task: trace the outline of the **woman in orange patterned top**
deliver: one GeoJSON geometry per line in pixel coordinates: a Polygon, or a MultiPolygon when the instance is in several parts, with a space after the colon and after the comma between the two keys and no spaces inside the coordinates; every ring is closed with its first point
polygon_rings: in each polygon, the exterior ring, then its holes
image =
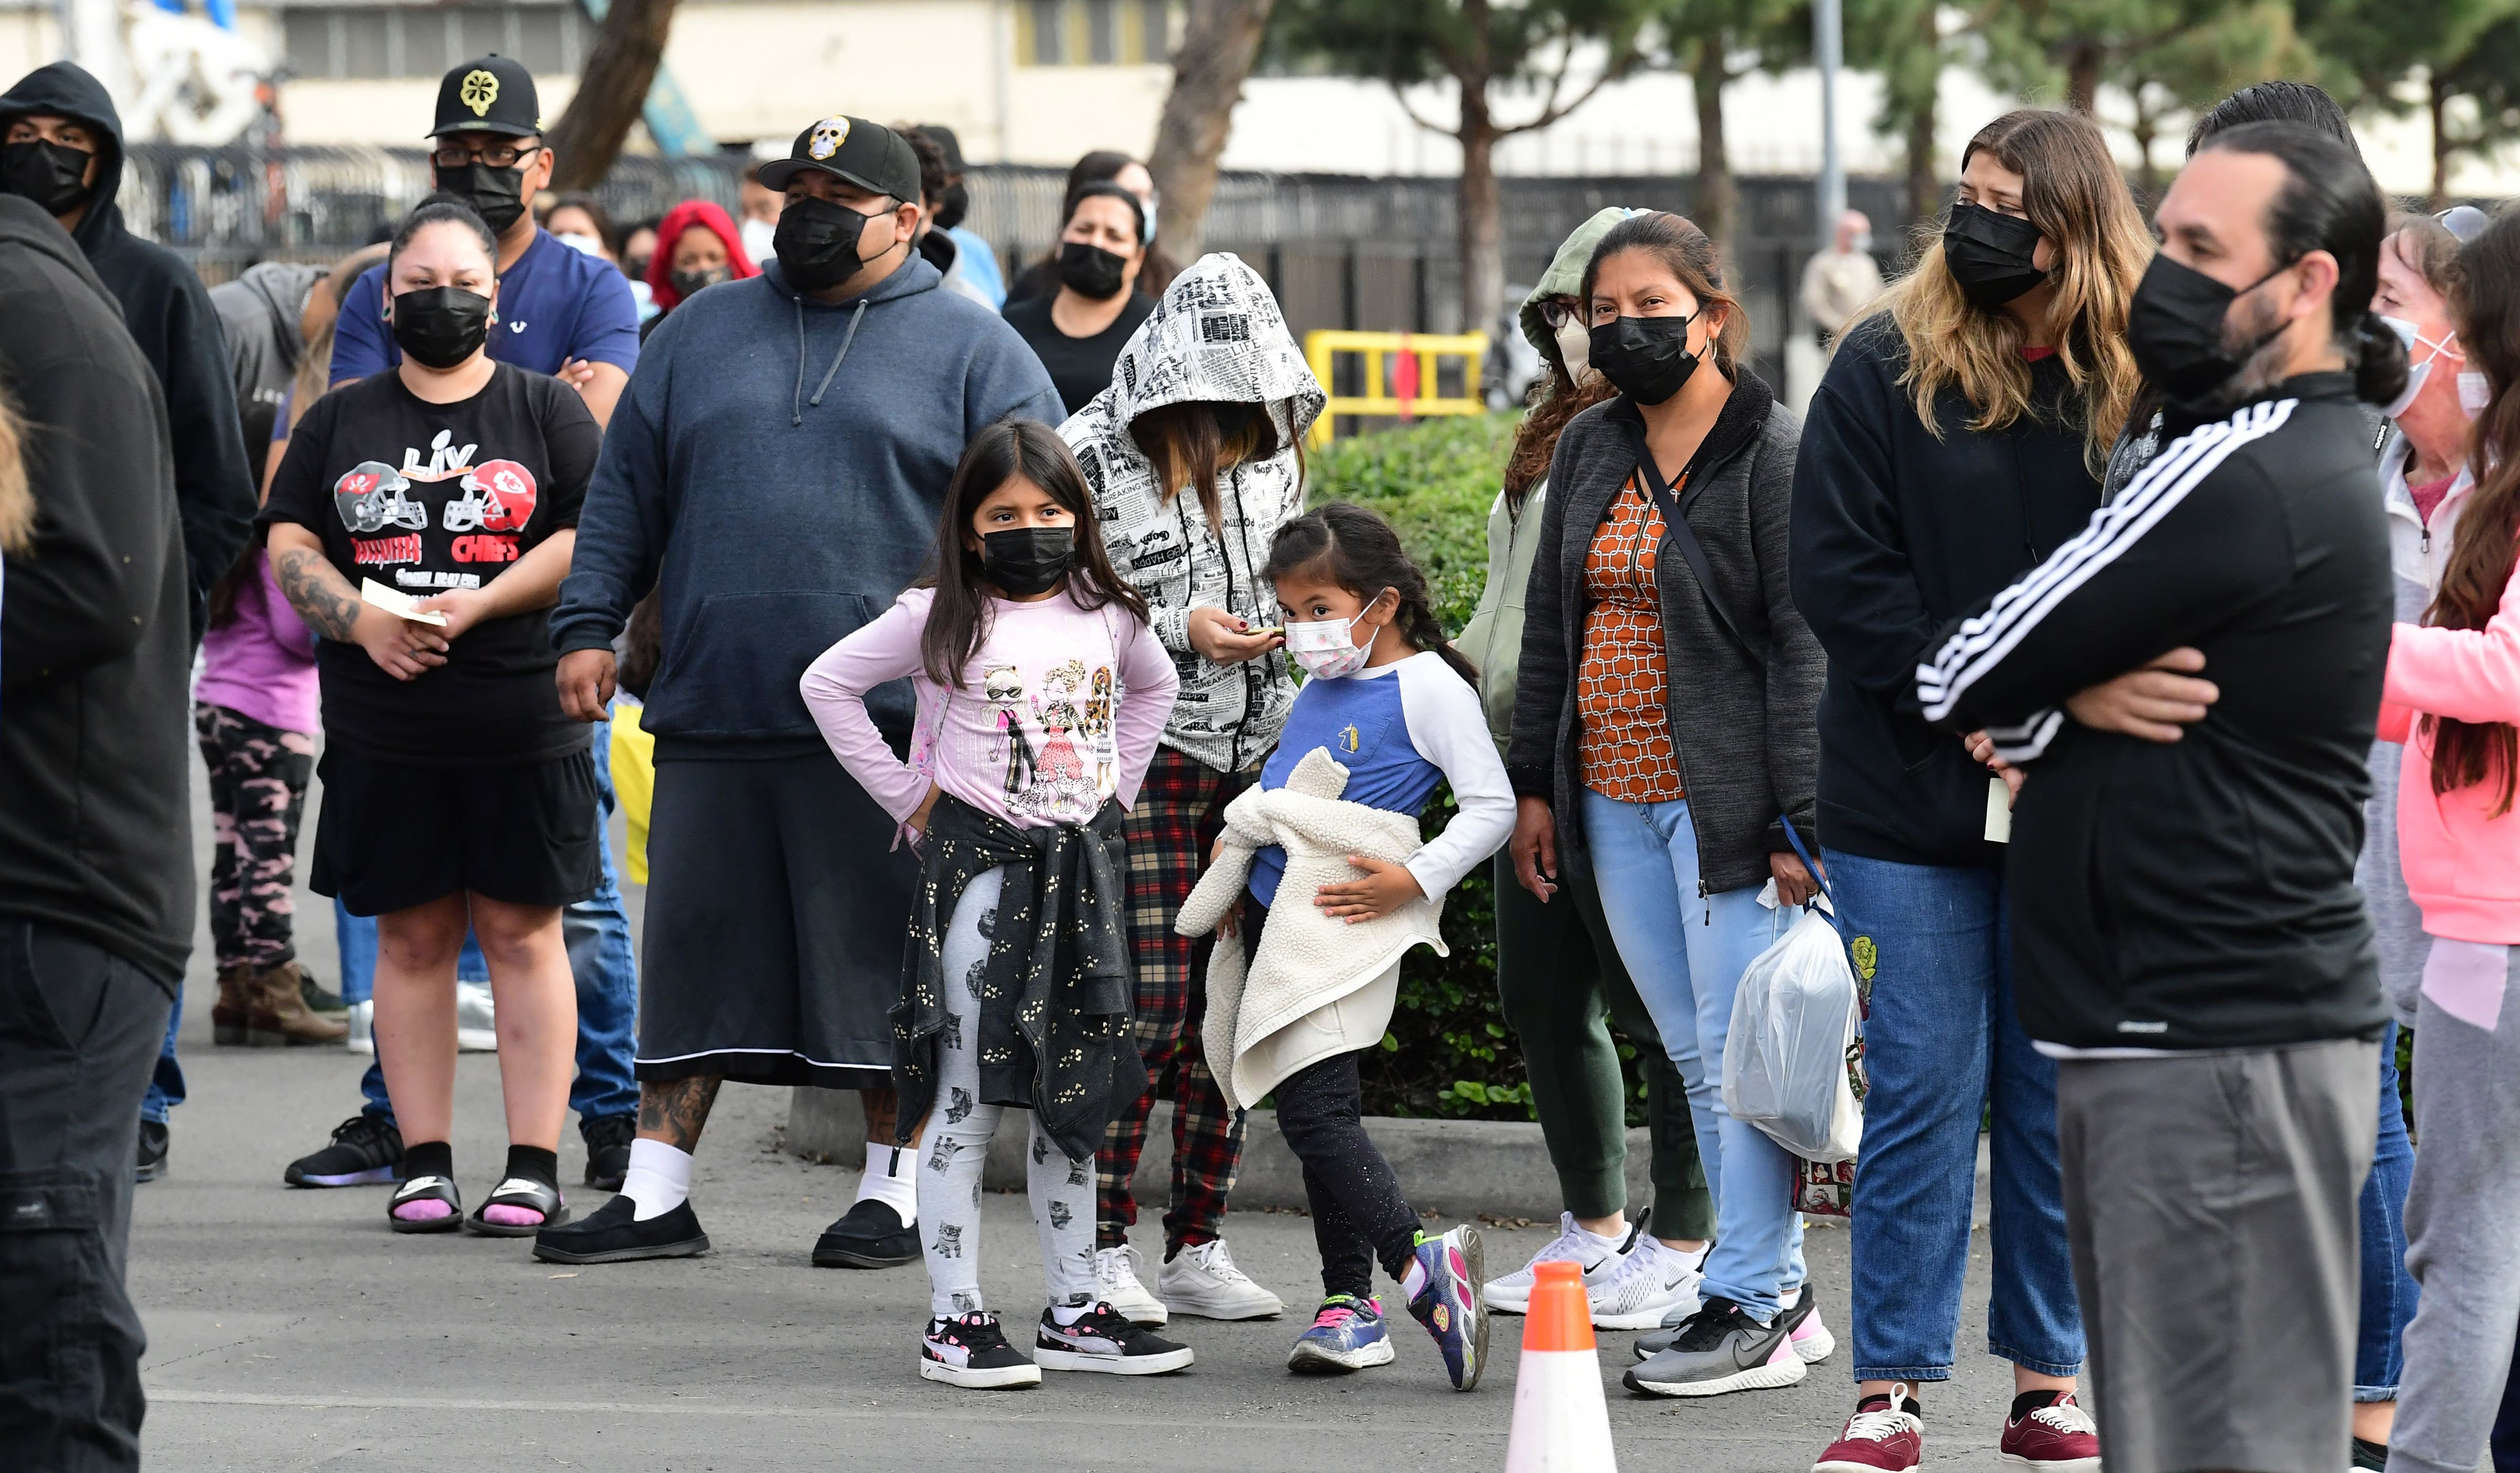
{"type": "Polygon", "coordinates": [[[1682,1397],[1789,1385],[1834,1347],[1813,1305],[1791,1195],[1794,1161],[1779,1145],[1726,1113],[1718,1081],[1739,976],[1817,888],[1782,826],[1790,818],[1811,841],[1822,655],[1787,593],[1787,512],[1800,425],[1738,361],[1749,328],[1703,232],[1680,216],[1643,212],[1614,225],[1597,245],[1583,280],[1592,362],[1621,393],[1574,418],[1559,438],[1529,588],[1508,767],[1519,801],[1512,851],[1520,883],[1544,901],[1555,893],[1560,847],[1595,878],[1610,932],[1684,1082],[1716,1213],[1717,1240],[1701,1259],[1642,1236],[1618,1273],[1674,1306],[1638,1347],[1646,1359],[1626,1377],[1631,1389],[1682,1397]],[[1784,904],[1762,903],[1770,882],[1784,904]]]}

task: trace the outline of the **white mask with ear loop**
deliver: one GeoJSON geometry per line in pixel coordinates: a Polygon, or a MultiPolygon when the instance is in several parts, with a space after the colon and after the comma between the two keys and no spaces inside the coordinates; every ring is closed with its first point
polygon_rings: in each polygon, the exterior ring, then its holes
{"type": "Polygon", "coordinates": [[[2410,407],[2427,383],[2435,363],[2445,356],[2464,361],[2464,355],[2451,345],[2457,336],[2453,331],[2437,344],[2424,340],[2416,324],[2407,319],[2381,314],[2379,318],[2400,340],[2410,359],[2418,346],[2432,349],[2422,362],[2409,362],[2407,385],[2398,397],[2382,408],[2384,416],[2394,420],[2410,407]]]}
{"type": "Polygon", "coordinates": [[[1372,640],[1359,646],[1352,635],[1355,627],[1378,601],[1379,593],[1350,621],[1289,621],[1283,628],[1287,652],[1311,678],[1331,679],[1345,676],[1362,667],[1371,653],[1372,640]]]}
{"type": "Polygon", "coordinates": [[[1562,363],[1570,383],[1581,385],[1592,371],[1589,365],[1590,332],[1579,313],[1570,312],[1552,333],[1560,350],[1562,363]]]}
{"type": "Polygon", "coordinates": [[[2483,371],[2468,370],[2458,374],[2458,392],[2461,409],[2472,419],[2483,412],[2492,400],[2492,390],[2487,376],[2483,371]]]}

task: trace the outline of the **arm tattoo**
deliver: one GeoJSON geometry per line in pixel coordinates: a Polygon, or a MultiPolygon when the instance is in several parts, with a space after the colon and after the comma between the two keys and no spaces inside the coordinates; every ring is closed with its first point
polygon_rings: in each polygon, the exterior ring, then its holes
{"type": "Polygon", "coordinates": [[[329,562],[299,547],[280,552],[274,559],[274,574],[287,599],[312,628],[328,639],[349,641],[362,602],[329,562]]]}
{"type": "Polygon", "coordinates": [[[656,1137],[688,1153],[695,1148],[722,1081],[719,1077],[692,1077],[679,1080],[642,1082],[637,1126],[641,1134],[656,1137]]]}

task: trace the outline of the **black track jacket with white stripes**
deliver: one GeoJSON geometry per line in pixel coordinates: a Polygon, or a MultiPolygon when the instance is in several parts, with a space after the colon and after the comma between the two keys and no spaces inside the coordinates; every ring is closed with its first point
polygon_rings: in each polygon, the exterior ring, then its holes
{"type": "Polygon", "coordinates": [[[2030,775],[2016,806],[2006,871],[2020,1018],[2034,1039],[2074,1049],[2262,1047],[2376,1034],[2386,1020],[2370,925],[2353,879],[2393,611],[2388,533],[2362,417],[2346,373],[2305,374],[2176,438],[2085,530],[1979,611],[1948,627],[1916,673],[1925,717],[1958,731],[1986,727],[2030,775]],[[2200,648],[2222,698],[2180,743],[2161,744],[2082,728],[2062,712],[2066,698],[2184,644],[2200,648]]]}

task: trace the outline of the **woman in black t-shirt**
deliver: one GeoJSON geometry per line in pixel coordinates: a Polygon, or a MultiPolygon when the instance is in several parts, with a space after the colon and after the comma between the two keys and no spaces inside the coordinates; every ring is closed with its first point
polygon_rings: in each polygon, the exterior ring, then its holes
{"type": "Polygon", "coordinates": [[[1069,414],[1075,414],[1110,384],[1117,355],[1154,305],[1133,290],[1147,255],[1143,209],[1135,196],[1114,183],[1086,184],[1071,197],[1057,260],[1060,286],[1055,295],[1012,300],[1003,314],[1045,364],[1069,414]]]}
{"type": "Polygon", "coordinates": [[[400,366],[326,394],[297,424],[262,513],[275,574],[288,599],[324,638],[317,653],[327,743],[311,887],[379,921],[375,1038],[406,1145],[402,1182],[387,1205],[394,1231],[449,1231],[465,1224],[448,1147],[456,1046],[454,970],[469,927],[478,938],[492,975],[511,1147],[504,1176],[468,1224],[476,1232],[516,1237],[566,1220],[555,1160],[576,1042],[574,987],[562,933],[561,908],[598,889],[602,860],[588,731],[560,711],[547,620],[567,565],[601,433],[581,401],[556,380],[491,362],[483,348],[496,315],[495,239],[479,216],[461,204],[429,202],[404,221],[387,258],[386,315],[403,355],[400,366]]]}

